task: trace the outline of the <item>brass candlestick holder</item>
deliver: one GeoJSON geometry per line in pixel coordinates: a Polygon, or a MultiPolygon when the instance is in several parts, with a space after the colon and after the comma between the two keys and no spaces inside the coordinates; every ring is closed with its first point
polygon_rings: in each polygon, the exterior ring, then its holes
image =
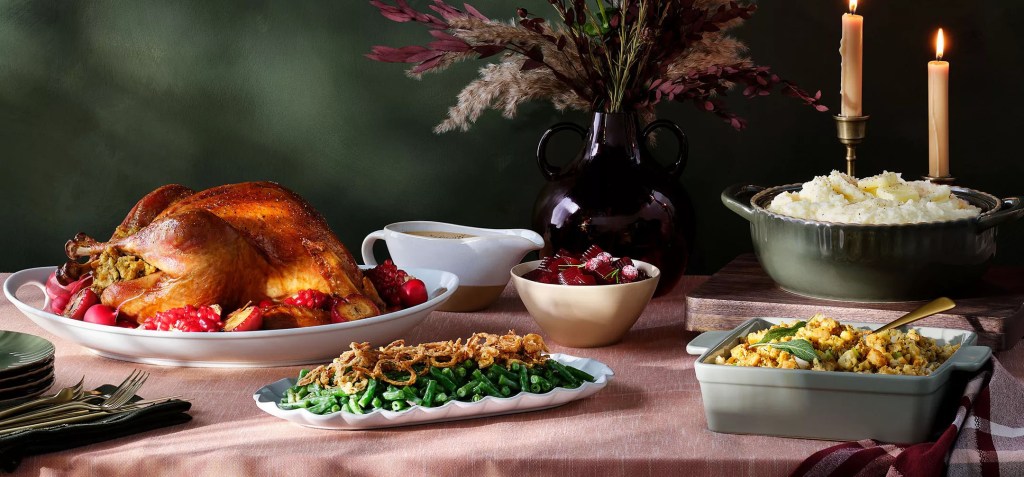
{"type": "Polygon", "coordinates": [[[924,175],[926,176],[922,176],[923,179],[931,182],[937,184],[947,185],[951,185],[955,182],[955,178],[951,176],[945,176],[939,177],[924,175]]]}
{"type": "Polygon", "coordinates": [[[869,116],[848,116],[836,115],[834,118],[836,122],[837,130],[837,136],[840,142],[846,146],[847,154],[846,153],[847,174],[852,177],[856,177],[855,171],[856,151],[857,146],[862,143],[866,136],[866,127],[869,116]]]}

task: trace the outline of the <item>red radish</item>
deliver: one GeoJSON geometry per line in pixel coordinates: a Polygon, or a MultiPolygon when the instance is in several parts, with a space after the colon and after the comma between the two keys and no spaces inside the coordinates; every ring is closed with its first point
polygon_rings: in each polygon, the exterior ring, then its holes
{"type": "Polygon", "coordinates": [[[56,272],[52,272],[49,276],[46,283],[46,293],[50,300],[52,301],[62,296],[66,297],[70,297],[70,290],[65,286],[60,284],[56,277],[56,272]]]}
{"type": "Polygon", "coordinates": [[[95,304],[87,309],[82,320],[86,322],[102,325],[113,326],[117,324],[117,311],[113,308],[109,306],[101,304],[95,304]]]}
{"type": "Polygon", "coordinates": [[[70,300],[67,305],[62,316],[78,320],[82,320],[86,312],[91,307],[99,303],[99,296],[90,288],[83,288],[71,296],[70,300]]]}
{"type": "Polygon", "coordinates": [[[93,279],[92,275],[90,274],[84,276],[78,280],[67,285],[68,290],[70,295],[74,295],[82,289],[91,286],[93,279]]]}
{"type": "Polygon", "coordinates": [[[427,292],[424,282],[418,279],[410,279],[401,285],[399,293],[399,297],[403,306],[407,308],[427,302],[427,292]]]}
{"type": "Polygon", "coordinates": [[[51,298],[50,307],[50,312],[58,315],[62,315],[70,299],[70,294],[66,294],[51,298]]]}
{"type": "Polygon", "coordinates": [[[45,288],[46,293],[50,301],[50,305],[49,310],[53,313],[58,314],[62,314],[66,308],[72,295],[92,283],[92,275],[87,275],[78,280],[67,285],[62,285],[56,277],[56,272],[54,272],[48,277],[45,288]]]}

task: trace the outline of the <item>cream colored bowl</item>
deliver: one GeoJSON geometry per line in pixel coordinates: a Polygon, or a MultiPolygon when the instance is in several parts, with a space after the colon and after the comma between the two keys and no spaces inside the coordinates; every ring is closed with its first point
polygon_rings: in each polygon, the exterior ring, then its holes
{"type": "Polygon", "coordinates": [[[637,267],[650,275],[649,279],[625,284],[582,286],[571,286],[541,283],[525,279],[523,275],[537,268],[541,261],[533,261],[520,264],[511,269],[512,281],[527,310],[545,333],[546,337],[562,345],[580,348],[605,346],[619,341],[637,320],[652,297],[660,277],[660,269],[646,262],[634,261],[637,267]]]}

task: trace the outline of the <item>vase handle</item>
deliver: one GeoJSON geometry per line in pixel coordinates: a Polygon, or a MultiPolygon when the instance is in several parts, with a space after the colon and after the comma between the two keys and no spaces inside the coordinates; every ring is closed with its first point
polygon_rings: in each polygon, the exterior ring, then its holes
{"type": "Polygon", "coordinates": [[[688,161],[689,145],[687,136],[683,132],[676,124],[669,120],[661,119],[652,122],[645,127],[642,133],[645,142],[648,138],[648,135],[658,128],[666,128],[676,137],[679,143],[679,153],[675,162],[667,168],[667,172],[674,178],[679,178],[686,166],[688,161]]]}
{"type": "Polygon", "coordinates": [[[562,122],[554,125],[544,133],[539,142],[536,153],[538,164],[544,177],[550,181],[557,180],[560,176],[562,171],[560,167],[553,166],[547,161],[546,152],[547,144],[551,136],[563,130],[572,130],[579,134],[582,138],[586,139],[586,129],[576,124],[567,122],[562,122]]]}

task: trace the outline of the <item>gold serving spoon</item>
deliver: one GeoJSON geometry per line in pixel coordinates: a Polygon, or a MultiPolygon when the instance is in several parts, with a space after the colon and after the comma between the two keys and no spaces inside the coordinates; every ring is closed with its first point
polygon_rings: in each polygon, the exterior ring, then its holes
{"type": "Polygon", "coordinates": [[[952,300],[946,297],[940,297],[921,306],[893,321],[871,332],[876,333],[906,325],[932,315],[954,308],[956,305],[952,300]]]}

